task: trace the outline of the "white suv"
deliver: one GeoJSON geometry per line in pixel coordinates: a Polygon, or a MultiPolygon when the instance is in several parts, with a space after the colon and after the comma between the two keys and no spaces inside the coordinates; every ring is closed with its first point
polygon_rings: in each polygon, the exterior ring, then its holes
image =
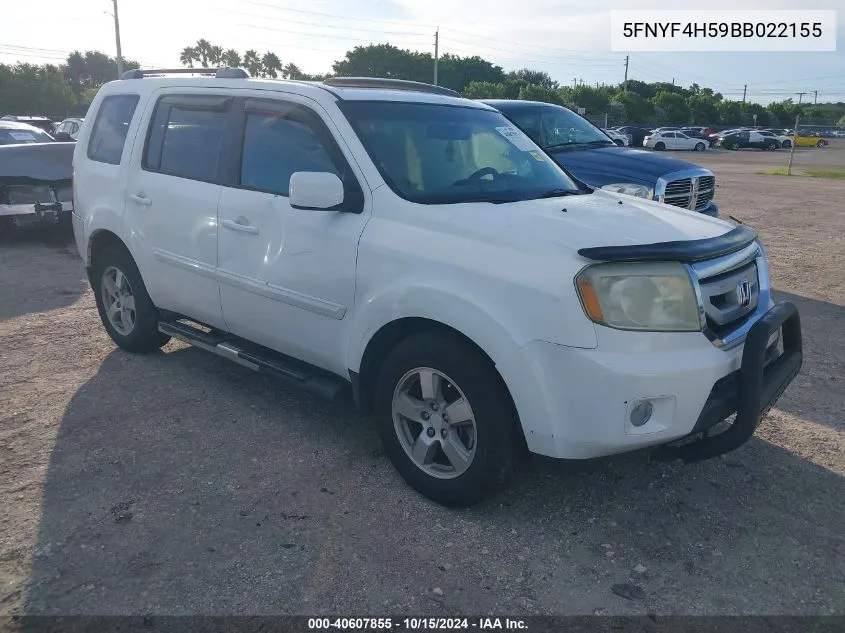
{"type": "Polygon", "coordinates": [[[525,135],[493,108],[435,86],[402,81],[336,78],[320,83],[250,79],[237,69],[221,69],[216,76],[149,76],[156,71],[133,71],[101,88],[80,133],[74,158],[74,230],[105,328],[119,347],[132,352],[154,352],[173,336],[260,372],[267,371],[332,399],[350,391],[360,409],[374,414],[387,454],[411,487],[447,505],[469,505],[500,484],[525,451],[561,458],[589,458],[663,444],[662,455],[694,462],[741,446],[802,365],[799,315],[791,303],[772,304],[765,254],[754,230],[660,203],[589,188],[576,182],[525,135]],[[736,412],[735,422],[716,436],[707,432],[736,412]]]}

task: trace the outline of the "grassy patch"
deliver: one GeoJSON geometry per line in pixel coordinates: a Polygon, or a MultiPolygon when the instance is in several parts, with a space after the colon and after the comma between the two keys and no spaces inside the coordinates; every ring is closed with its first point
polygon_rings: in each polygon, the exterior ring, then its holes
{"type": "MultiPolygon", "coordinates": [[[[841,179],[845,180],[845,170],[832,170],[806,169],[794,168],[792,176],[802,176],[818,178],[837,179],[841,179]]],[[[779,168],[775,169],[765,170],[759,173],[766,175],[776,175],[783,176],[787,175],[787,168],[779,168]]]]}

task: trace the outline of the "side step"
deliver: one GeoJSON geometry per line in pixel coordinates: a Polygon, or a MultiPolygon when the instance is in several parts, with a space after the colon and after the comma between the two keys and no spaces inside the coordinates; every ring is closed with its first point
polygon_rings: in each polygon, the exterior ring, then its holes
{"type": "Polygon", "coordinates": [[[216,330],[207,331],[180,321],[163,321],[158,324],[159,331],[172,337],[225,358],[260,373],[267,373],[306,390],[316,396],[331,401],[339,401],[349,393],[349,383],[331,373],[271,350],[216,330]]]}

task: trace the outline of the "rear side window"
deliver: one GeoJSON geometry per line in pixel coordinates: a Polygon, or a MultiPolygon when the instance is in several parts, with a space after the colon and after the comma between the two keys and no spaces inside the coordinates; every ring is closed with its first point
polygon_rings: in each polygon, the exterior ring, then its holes
{"type": "Polygon", "coordinates": [[[87,153],[88,158],[95,161],[119,165],[130,124],[139,100],[138,95],[117,95],[106,97],[101,104],[92,131],[88,146],[87,153]]]}
{"type": "Polygon", "coordinates": [[[257,113],[247,113],[241,169],[241,187],[288,196],[290,177],[294,172],[330,172],[340,175],[329,154],[320,139],[311,126],[303,122],[273,114],[257,113]]]}
{"type": "Polygon", "coordinates": [[[225,108],[173,103],[162,101],[158,105],[150,130],[143,165],[146,170],[199,181],[212,182],[217,181],[218,165],[221,143],[228,114],[225,108]]]}

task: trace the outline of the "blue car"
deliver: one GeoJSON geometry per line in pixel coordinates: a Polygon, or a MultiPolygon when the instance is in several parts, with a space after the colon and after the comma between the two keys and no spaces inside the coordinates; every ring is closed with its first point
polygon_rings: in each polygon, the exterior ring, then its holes
{"type": "Polygon", "coordinates": [[[576,178],[593,188],[601,188],[658,201],[716,217],[719,209],[714,201],[716,183],[714,173],[692,163],[641,149],[617,146],[605,133],[581,116],[562,106],[546,103],[521,100],[484,100],[485,103],[497,109],[538,144],[560,165],[576,178]]]}

